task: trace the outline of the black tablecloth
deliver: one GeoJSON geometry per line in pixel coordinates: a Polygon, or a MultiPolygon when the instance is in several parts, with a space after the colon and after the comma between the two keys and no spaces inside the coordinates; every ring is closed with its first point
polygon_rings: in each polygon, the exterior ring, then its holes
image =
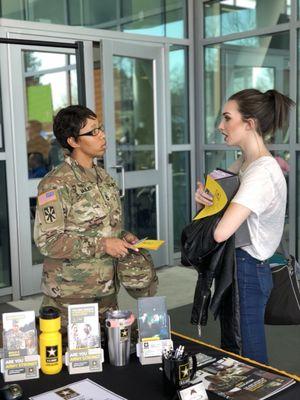
{"type": "MultiPolygon", "coordinates": [[[[116,367],[112,366],[106,362],[103,363],[103,372],[84,374],[69,375],[67,368],[64,366],[62,372],[56,375],[44,375],[41,371],[39,379],[23,381],[18,382],[22,388],[24,394],[23,398],[27,399],[31,396],[52,390],[80,380],[88,378],[93,381],[118,394],[130,400],[170,400],[163,392],[162,375],[160,368],[161,364],[147,365],[142,366],[137,358],[133,355],[128,366],[122,367],[116,367]]],[[[180,344],[185,345],[186,349],[194,353],[199,352],[220,357],[225,355],[220,351],[182,338],[176,335],[173,335],[174,346],[176,347],[180,344]]],[[[297,383],[284,391],[272,397],[272,399],[281,400],[295,400],[300,399],[300,382],[297,383]]],[[[209,399],[220,399],[219,397],[211,393],[208,394],[209,399]]],[[[1,374],[1,386],[5,384],[1,374]]]]}

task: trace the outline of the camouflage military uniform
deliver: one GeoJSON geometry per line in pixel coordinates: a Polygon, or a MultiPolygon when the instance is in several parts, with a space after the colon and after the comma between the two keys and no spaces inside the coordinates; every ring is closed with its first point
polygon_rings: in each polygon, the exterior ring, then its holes
{"type": "Polygon", "coordinates": [[[113,179],[101,168],[94,166],[93,171],[83,168],[73,159],[69,157],[64,162],[44,177],[39,185],[34,234],[35,243],[45,257],[42,280],[42,289],[44,296],[43,305],[51,305],[59,308],[62,313],[62,326],[67,327],[67,304],[73,304],[95,302],[99,302],[99,313],[103,322],[103,312],[117,308],[117,293],[119,288],[115,275],[113,258],[104,253],[102,237],[121,237],[122,220],[120,199],[118,189],[113,179]]]}

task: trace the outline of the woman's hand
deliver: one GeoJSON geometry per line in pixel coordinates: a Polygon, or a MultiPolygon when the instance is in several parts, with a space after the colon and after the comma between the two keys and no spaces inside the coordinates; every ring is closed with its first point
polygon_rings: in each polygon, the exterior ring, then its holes
{"type": "Polygon", "coordinates": [[[199,204],[205,206],[205,205],[210,206],[213,204],[213,197],[210,193],[205,191],[205,189],[204,185],[200,182],[198,180],[197,185],[197,189],[195,193],[195,202],[199,204]]]}
{"type": "Polygon", "coordinates": [[[104,249],[105,253],[106,253],[112,257],[116,258],[120,258],[125,257],[128,253],[128,249],[139,252],[137,251],[139,250],[125,240],[117,238],[111,238],[104,238],[103,241],[104,249]]]}

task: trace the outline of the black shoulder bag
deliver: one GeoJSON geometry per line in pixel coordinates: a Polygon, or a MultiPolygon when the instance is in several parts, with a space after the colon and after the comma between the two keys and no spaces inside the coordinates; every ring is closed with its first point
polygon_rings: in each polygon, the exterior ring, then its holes
{"type": "Polygon", "coordinates": [[[278,265],[272,268],[273,288],[266,307],[265,314],[265,324],[274,325],[296,325],[300,324],[300,295],[299,284],[296,272],[296,264],[297,262],[293,256],[289,256],[287,259],[287,263],[282,265],[278,265]]]}

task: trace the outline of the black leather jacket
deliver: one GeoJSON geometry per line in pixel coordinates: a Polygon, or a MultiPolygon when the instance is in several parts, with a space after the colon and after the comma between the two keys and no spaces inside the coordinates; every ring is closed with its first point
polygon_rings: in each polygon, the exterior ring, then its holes
{"type": "Polygon", "coordinates": [[[181,258],[183,265],[192,265],[196,268],[198,275],[191,318],[191,323],[203,326],[207,325],[208,309],[209,305],[215,318],[219,315],[221,328],[221,348],[239,354],[241,353],[240,319],[238,289],[236,275],[235,242],[234,235],[222,243],[216,243],[213,236],[215,228],[223,213],[224,212],[195,221],[183,230],[181,241],[182,243],[181,258]],[[215,281],[215,289],[211,299],[211,287],[214,279],[215,281]]]}

